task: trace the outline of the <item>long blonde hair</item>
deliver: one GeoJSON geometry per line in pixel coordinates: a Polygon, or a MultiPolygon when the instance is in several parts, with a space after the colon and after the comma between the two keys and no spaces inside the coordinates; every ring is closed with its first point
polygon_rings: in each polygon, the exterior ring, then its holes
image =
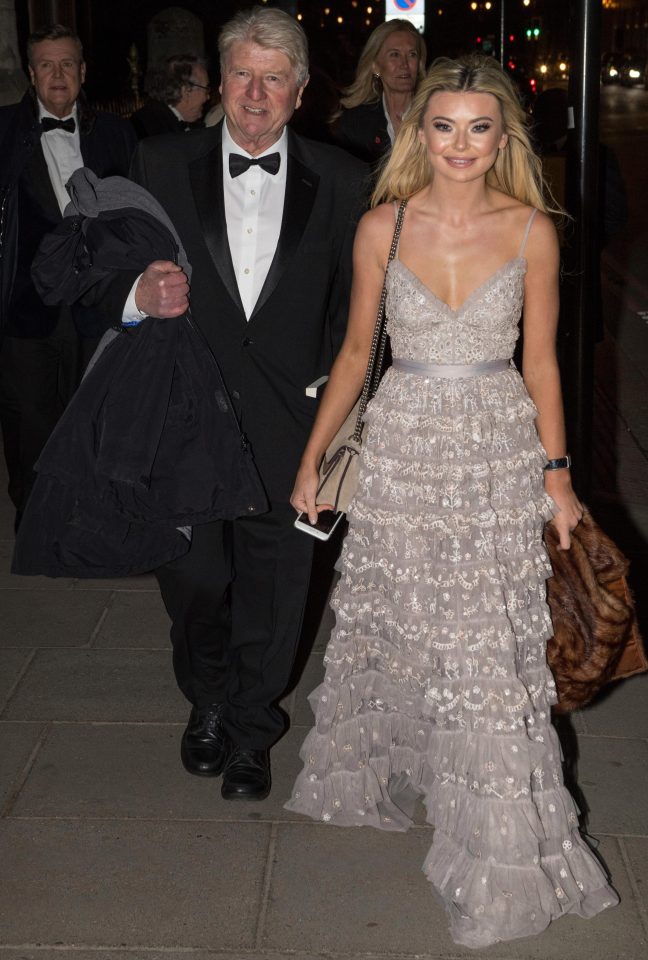
{"type": "MultiPolygon", "coordinates": [[[[344,109],[350,109],[365,103],[377,102],[382,96],[382,83],[375,81],[373,65],[385,41],[395,32],[411,33],[415,40],[418,57],[418,82],[420,83],[425,74],[426,59],[427,55],[425,42],[423,37],[408,20],[396,18],[382,23],[372,31],[360,55],[355,77],[350,86],[343,90],[340,105],[344,109]]],[[[341,109],[333,116],[332,121],[341,114],[341,109]]]]}
{"type": "Polygon", "coordinates": [[[458,92],[489,93],[496,97],[502,112],[504,130],[508,135],[507,146],[499,151],[496,162],[487,174],[486,181],[489,185],[524,203],[550,213],[563,214],[543,179],[540,159],[534,151],[530,140],[527,117],[509,77],[494,58],[473,54],[456,59],[440,58],[434,61],[414,97],[410,111],[402,124],[391,152],[384,162],[372,199],[372,207],[384,202],[409,198],[431,182],[433,174],[426,147],[418,137],[430,99],[436,92],[458,92]]]}

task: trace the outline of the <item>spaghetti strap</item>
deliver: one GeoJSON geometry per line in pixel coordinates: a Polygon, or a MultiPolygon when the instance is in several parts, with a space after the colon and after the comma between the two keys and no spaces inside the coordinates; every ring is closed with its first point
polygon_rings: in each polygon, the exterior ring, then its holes
{"type": "MultiPolygon", "coordinates": [[[[398,200],[394,200],[392,203],[394,211],[395,222],[397,223],[400,206],[400,202],[398,200]]],[[[400,244],[400,231],[397,240],[396,247],[394,253],[394,257],[397,258],[398,256],[400,244]]]]}
{"type": "Polygon", "coordinates": [[[523,257],[525,248],[531,227],[534,219],[538,211],[535,207],[531,213],[528,219],[526,227],[519,250],[518,257],[523,257]]]}

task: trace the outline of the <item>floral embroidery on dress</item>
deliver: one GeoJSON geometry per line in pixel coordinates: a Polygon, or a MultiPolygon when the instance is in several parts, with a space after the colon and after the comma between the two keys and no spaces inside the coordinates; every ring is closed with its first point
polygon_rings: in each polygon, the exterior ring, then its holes
{"type": "MultiPolygon", "coordinates": [[[[349,512],[349,530],[339,563],[340,579],[332,601],[337,620],[325,655],[326,679],[311,696],[316,721],[301,750],[305,764],[287,808],[333,824],[405,831],[410,825],[411,789],[421,794],[435,832],[423,869],[447,905],[453,939],[472,948],[536,933],[568,911],[589,917],[617,901],[598,862],[578,833],[575,806],[563,783],[558,739],[549,719],[556,689],[546,662],[546,643],[551,631],[545,584],[551,573],[541,534],[554,506],[542,488],[545,457],[534,424],[537,411],[513,366],[501,373],[447,380],[389,369],[367,411],[368,436],[362,453],[360,486],[349,512]]],[[[509,261],[453,311],[437,297],[396,258],[388,274],[388,327],[394,356],[419,362],[467,364],[512,357],[522,308],[526,262],[520,256],[509,261]]]]}

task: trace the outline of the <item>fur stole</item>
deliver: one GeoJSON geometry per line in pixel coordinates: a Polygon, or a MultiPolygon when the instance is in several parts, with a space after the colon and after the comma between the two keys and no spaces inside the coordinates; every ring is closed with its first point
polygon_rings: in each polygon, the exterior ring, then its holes
{"type": "Polygon", "coordinates": [[[548,641],[547,656],[557,686],[559,702],[553,709],[558,713],[564,713],[581,707],[590,701],[607,682],[647,670],[648,666],[636,620],[633,600],[626,580],[628,561],[611,539],[603,532],[586,509],[582,520],[572,534],[572,546],[569,551],[558,550],[559,539],[554,526],[548,523],[545,528],[545,541],[554,574],[547,582],[547,596],[555,635],[548,641]]]}

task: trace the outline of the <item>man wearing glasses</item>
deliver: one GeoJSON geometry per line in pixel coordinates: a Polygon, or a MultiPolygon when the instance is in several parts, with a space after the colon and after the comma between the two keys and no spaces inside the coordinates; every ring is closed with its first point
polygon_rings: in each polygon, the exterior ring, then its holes
{"type": "Polygon", "coordinates": [[[201,58],[191,54],[178,54],[170,57],[148,70],[144,88],[150,100],[130,117],[139,139],[163,133],[182,132],[203,126],[202,118],[204,107],[210,96],[209,79],[205,63],[201,58]]]}

